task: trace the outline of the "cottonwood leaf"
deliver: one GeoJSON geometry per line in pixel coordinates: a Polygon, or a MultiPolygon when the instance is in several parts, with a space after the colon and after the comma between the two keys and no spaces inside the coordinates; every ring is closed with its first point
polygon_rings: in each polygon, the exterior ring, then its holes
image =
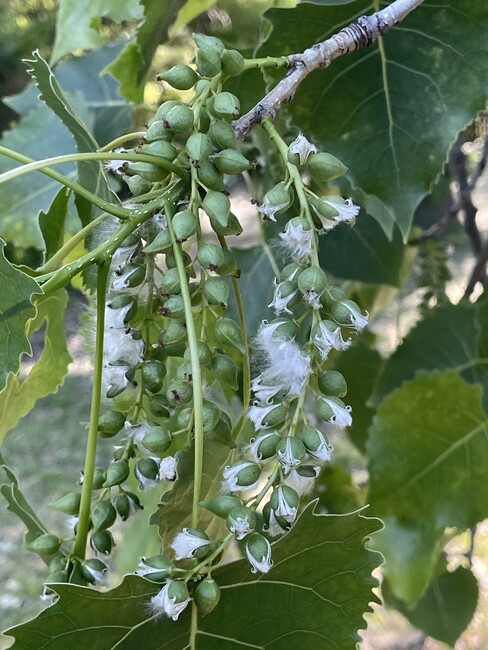
{"type": "Polygon", "coordinates": [[[145,82],[156,48],[167,40],[169,28],[173,23],[179,10],[184,5],[184,0],[140,0],[144,10],[144,21],[139,28],[135,37],[126,47],[122,53],[107,69],[114,77],[120,81],[120,93],[129,100],[138,103],[142,103],[145,82]]]}
{"type": "Polygon", "coordinates": [[[36,316],[36,308],[32,302],[33,295],[42,294],[42,290],[34,279],[18,270],[8,262],[4,254],[5,242],[0,239],[0,278],[2,289],[2,309],[0,313],[0,340],[2,344],[0,348],[0,391],[4,390],[9,374],[17,372],[20,366],[20,358],[22,354],[32,355],[32,348],[26,336],[26,328],[29,321],[36,316]]]}
{"type": "Polygon", "coordinates": [[[138,0],[60,0],[56,26],[56,35],[51,58],[51,64],[53,64],[66,54],[73,52],[78,49],[91,49],[99,47],[106,42],[100,30],[102,19],[109,19],[117,23],[139,19],[143,18],[143,8],[138,0]]]}
{"type": "Polygon", "coordinates": [[[371,426],[366,447],[369,459],[370,490],[369,501],[374,512],[380,516],[391,515],[408,520],[413,519],[428,523],[435,531],[450,526],[463,530],[486,518],[488,511],[488,484],[486,480],[486,469],[488,462],[488,421],[481,404],[482,386],[468,384],[453,370],[419,375],[388,396],[380,406],[371,426]]]}
{"type": "Polygon", "coordinates": [[[68,366],[72,359],[68,352],[63,320],[64,313],[67,303],[67,294],[64,289],[55,293],[42,296],[35,301],[37,313],[34,319],[29,322],[27,334],[30,337],[45,324],[44,345],[40,356],[25,379],[21,380],[19,373],[9,375],[4,389],[0,394],[0,443],[8,432],[16,425],[19,420],[32,410],[38,399],[50,393],[56,392],[62,383],[68,371],[68,366]]]}
{"type": "MultiPolygon", "coordinates": [[[[341,159],[349,168],[349,180],[364,193],[363,208],[376,218],[390,237],[396,223],[406,241],[415,209],[439,174],[455,135],[485,107],[488,66],[488,46],[485,36],[488,29],[488,16],[484,0],[433,0],[419,6],[383,38],[369,47],[338,58],[327,69],[314,71],[300,86],[289,108],[296,124],[314,142],[341,159]],[[462,93],[458,88],[462,78],[462,93]]],[[[297,53],[329,37],[362,15],[387,6],[390,2],[381,1],[374,4],[367,0],[360,0],[341,6],[320,6],[304,3],[292,10],[271,9],[265,15],[273,25],[272,34],[258,54],[260,56],[297,53]]]]}
{"type": "Polygon", "coordinates": [[[385,361],[370,399],[370,405],[378,406],[387,395],[404,381],[413,378],[419,370],[442,370],[451,368],[457,371],[468,382],[478,382],[488,385],[488,355],[480,347],[483,341],[488,335],[487,318],[488,310],[486,302],[473,305],[466,303],[455,305],[440,306],[432,310],[411,330],[391,357],[385,361]]]}
{"type": "Polygon", "coordinates": [[[359,450],[364,452],[368,429],[372,421],[374,410],[367,405],[368,400],[372,391],[379,371],[381,367],[382,360],[378,352],[369,348],[364,342],[360,341],[348,350],[339,355],[334,365],[334,369],[342,373],[346,379],[348,386],[347,403],[352,406],[353,418],[352,426],[348,428],[347,433],[359,450]]]}
{"type": "Polygon", "coordinates": [[[0,485],[0,492],[7,502],[7,509],[17,516],[25,524],[28,534],[35,538],[40,535],[48,532],[35,513],[27,501],[20,489],[17,477],[5,463],[0,453],[0,469],[6,478],[2,477],[2,481],[0,485]]]}
{"type": "Polygon", "coordinates": [[[447,644],[452,647],[463,632],[468,626],[476,610],[479,593],[479,589],[477,579],[470,570],[459,566],[454,572],[445,572],[435,578],[424,595],[414,607],[406,607],[403,602],[391,594],[387,582],[382,583],[382,593],[387,604],[398,610],[409,620],[411,624],[423,630],[426,634],[447,644]]]}
{"type": "Polygon", "coordinates": [[[394,516],[387,516],[382,518],[384,523],[384,529],[378,532],[370,542],[369,547],[381,553],[384,557],[383,574],[388,583],[390,592],[403,602],[409,606],[417,602],[429,586],[437,566],[442,542],[443,532],[432,527],[429,523],[421,521],[415,518],[398,518],[394,516]]]}
{"type": "Polygon", "coordinates": [[[39,224],[44,241],[45,247],[45,260],[50,259],[62,245],[64,238],[64,232],[66,219],[68,215],[68,208],[70,193],[67,188],[62,187],[57,194],[47,212],[41,211],[39,215],[39,224]]]}
{"type": "MultiPolygon", "coordinates": [[[[272,318],[273,313],[267,306],[272,301],[274,288],[273,283],[275,274],[266,250],[264,246],[256,246],[248,249],[232,249],[241,273],[239,284],[244,306],[248,335],[255,335],[259,325],[264,318],[272,318]]],[[[235,310],[235,306],[231,297],[232,309],[235,310]]]]}
{"type": "Polygon", "coordinates": [[[268,574],[251,574],[248,561],[241,560],[211,572],[221,588],[222,598],[216,609],[205,617],[198,616],[195,609],[188,607],[175,622],[167,619],[155,620],[148,612],[149,599],[157,592],[155,586],[142,578],[128,575],[117,589],[104,593],[73,585],[55,585],[60,600],[32,621],[7,631],[17,639],[14,646],[26,650],[38,650],[41,644],[45,650],[65,650],[68,644],[78,647],[91,647],[103,650],[143,647],[147,650],[216,650],[230,650],[247,647],[263,650],[315,650],[318,646],[343,650],[353,650],[359,640],[358,630],[364,626],[363,614],[370,610],[369,603],[378,601],[372,590],[378,583],[371,573],[381,562],[381,555],[364,548],[364,541],[381,526],[380,520],[363,517],[359,512],[346,515],[316,515],[310,506],[302,514],[290,533],[273,545],[274,566],[268,574]],[[191,641],[192,616],[198,617],[193,622],[193,637],[191,641]]]}
{"type": "MultiPolygon", "coordinates": [[[[51,203],[59,190],[59,183],[39,172],[13,179],[3,186],[0,195],[0,233],[3,238],[17,246],[43,248],[43,240],[36,217],[40,210],[48,211],[51,203]]],[[[1,141],[1,145],[36,159],[73,152],[73,143],[69,132],[48,107],[41,104],[32,111],[10,130],[6,131],[1,141]]],[[[6,156],[0,156],[0,173],[3,173],[19,165],[6,156]]],[[[56,170],[73,178],[76,173],[71,165],[59,165],[56,170]]]]}

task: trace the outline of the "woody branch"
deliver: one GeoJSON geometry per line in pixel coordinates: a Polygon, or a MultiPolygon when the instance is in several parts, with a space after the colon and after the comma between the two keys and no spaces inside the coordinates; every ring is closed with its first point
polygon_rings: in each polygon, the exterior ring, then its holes
{"type": "Polygon", "coordinates": [[[409,13],[422,4],[423,0],[396,0],[387,7],[368,16],[362,16],[325,41],[316,44],[301,53],[288,55],[289,69],[286,75],[266,96],[247,113],[233,123],[237,137],[241,140],[265,117],[274,118],[279,107],[282,103],[291,101],[297,88],[309,73],[318,68],[327,68],[333,60],[344,54],[369,46],[380,36],[385,34],[396,24],[402,21],[409,13]]]}

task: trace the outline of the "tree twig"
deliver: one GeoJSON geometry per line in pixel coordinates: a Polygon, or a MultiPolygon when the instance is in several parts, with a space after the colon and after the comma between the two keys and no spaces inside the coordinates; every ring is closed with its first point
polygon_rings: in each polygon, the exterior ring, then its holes
{"type": "Polygon", "coordinates": [[[274,118],[279,107],[282,103],[290,101],[293,97],[297,88],[307,75],[315,69],[328,67],[333,60],[344,54],[369,46],[380,36],[385,34],[396,24],[402,21],[409,13],[422,4],[423,0],[395,0],[388,7],[368,16],[362,16],[330,38],[307,49],[302,53],[288,56],[289,70],[285,77],[257,104],[246,114],[237,120],[233,124],[237,137],[242,140],[248,132],[258,124],[263,117],[274,118]]]}

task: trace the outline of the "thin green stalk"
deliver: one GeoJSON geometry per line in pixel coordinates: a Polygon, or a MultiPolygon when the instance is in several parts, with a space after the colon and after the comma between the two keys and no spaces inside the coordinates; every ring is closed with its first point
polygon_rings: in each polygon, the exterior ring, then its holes
{"type": "Polygon", "coordinates": [[[181,182],[171,188],[157,200],[145,205],[138,215],[133,214],[132,218],[123,222],[118,229],[109,239],[76,260],[51,273],[36,277],[36,281],[42,284],[43,292],[48,293],[53,292],[69,283],[72,278],[91,265],[103,261],[107,255],[112,255],[124,239],[129,235],[151,215],[155,210],[160,209],[166,200],[176,201],[182,197],[186,190],[186,186],[181,182]]]}
{"type": "Polygon", "coordinates": [[[194,567],[188,572],[185,582],[188,582],[192,576],[197,575],[201,568],[203,568],[210,564],[215,558],[219,556],[228,544],[234,537],[234,533],[228,533],[211,555],[207,557],[201,562],[194,567]]]}
{"type": "MultiPolygon", "coordinates": [[[[274,143],[292,180],[296,190],[302,213],[306,217],[315,236],[315,225],[310,210],[308,202],[306,198],[304,186],[297,167],[288,161],[288,146],[281,137],[274,126],[273,122],[268,118],[263,118],[261,123],[263,128],[274,143]]],[[[314,266],[320,267],[318,256],[317,247],[313,245],[311,255],[311,261],[314,266]]]]}
{"type": "MultiPolygon", "coordinates": [[[[73,191],[86,199],[94,205],[106,212],[122,219],[126,219],[131,215],[131,211],[118,207],[100,198],[75,181],[60,173],[49,168],[39,168],[38,171],[52,178],[61,184],[73,190],[73,191]]],[[[28,157],[13,151],[0,145],[0,153],[24,164],[29,164],[36,161],[28,157]]]]}
{"type": "Polygon", "coordinates": [[[87,237],[94,228],[107,218],[107,213],[105,213],[100,215],[75,234],[42,266],[36,270],[40,273],[47,273],[55,270],[76,246],[87,237]]]}
{"type": "Polygon", "coordinates": [[[101,152],[110,151],[129,141],[139,139],[145,137],[147,131],[140,131],[138,132],[134,132],[120,136],[103,146],[97,150],[101,152]]]}
{"type": "Polygon", "coordinates": [[[84,468],[82,490],[77,531],[73,551],[74,556],[80,559],[84,559],[90,522],[90,514],[98,435],[98,427],[102,382],[104,332],[105,310],[105,304],[107,288],[107,279],[110,267],[110,257],[98,266],[97,281],[97,318],[96,341],[91,408],[84,468]]]}
{"type": "Polygon", "coordinates": [[[165,210],[180,282],[187,330],[192,373],[194,420],[194,479],[191,523],[194,528],[198,526],[198,516],[201,487],[203,463],[203,402],[202,381],[195,326],[193,318],[192,308],[187,276],[185,270],[182,253],[176,241],[171,222],[174,212],[173,206],[166,199],[165,204],[165,210]]]}
{"type": "MultiPolygon", "coordinates": [[[[0,174],[0,183],[6,182],[22,175],[35,171],[40,171],[45,173],[45,168],[56,165],[72,162],[95,161],[106,161],[117,160],[135,162],[144,162],[151,163],[166,170],[174,173],[184,180],[188,180],[188,175],[186,171],[161,157],[142,153],[137,153],[89,152],[62,155],[28,163],[21,166],[0,174]]],[[[0,152],[14,159],[15,157],[5,152],[9,150],[4,147],[0,147],[0,152]]]]}

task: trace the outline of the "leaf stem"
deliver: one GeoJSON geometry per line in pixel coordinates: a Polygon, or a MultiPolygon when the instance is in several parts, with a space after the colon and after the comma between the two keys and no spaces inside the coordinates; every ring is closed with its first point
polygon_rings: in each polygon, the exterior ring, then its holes
{"type": "MultiPolygon", "coordinates": [[[[122,153],[106,152],[87,152],[85,153],[79,153],[67,154],[49,158],[38,161],[32,161],[21,166],[0,174],[0,183],[6,182],[27,173],[38,170],[45,173],[45,168],[55,165],[73,162],[113,160],[117,160],[135,162],[145,162],[150,163],[174,173],[183,180],[188,180],[188,173],[178,166],[161,157],[148,154],[126,152],[122,153]]],[[[14,159],[15,157],[5,152],[9,150],[4,147],[0,147],[0,152],[14,159]]]]}
{"type": "Polygon", "coordinates": [[[98,265],[97,282],[97,318],[96,341],[91,408],[83,478],[82,490],[77,531],[73,551],[74,556],[82,560],[85,556],[89,525],[92,493],[98,436],[98,428],[102,383],[103,357],[105,310],[105,303],[107,287],[107,279],[110,267],[110,256],[98,265]]]}
{"type": "Polygon", "coordinates": [[[97,150],[101,152],[110,151],[129,141],[139,139],[145,137],[146,133],[145,131],[137,131],[139,132],[134,132],[120,136],[103,146],[97,150]]]}
{"type": "Polygon", "coordinates": [[[284,67],[288,67],[290,63],[287,56],[282,56],[274,57],[268,56],[268,57],[248,59],[245,60],[244,65],[244,69],[246,70],[265,67],[272,67],[277,68],[284,67]]]}
{"type": "Polygon", "coordinates": [[[198,526],[198,516],[201,487],[203,463],[203,402],[202,381],[195,326],[187,277],[182,254],[175,237],[171,221],[175,210],[168,200],[165,200],[165,210],[180,282],[182,299],[183,298],[192,373],[194,424],[194,477],[191,524],[194,528],[198,526]]]}

